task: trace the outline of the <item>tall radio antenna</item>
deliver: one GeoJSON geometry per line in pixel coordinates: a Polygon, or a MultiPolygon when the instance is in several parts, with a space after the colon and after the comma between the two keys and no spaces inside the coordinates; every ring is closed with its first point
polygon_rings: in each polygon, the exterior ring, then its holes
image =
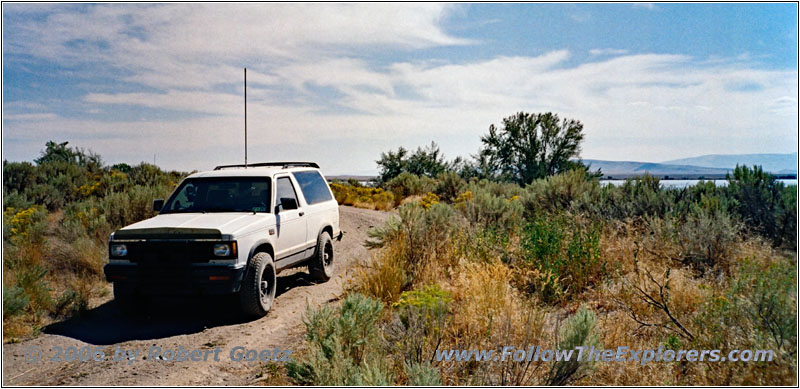
{"type": "Polygon", "coordinates": [[[247,166],[247,105],[246,82],[246,77],[247,71],[244,67],[244,147],[245,145],[244,152],[244,161],[245,169],[247,166]]]}

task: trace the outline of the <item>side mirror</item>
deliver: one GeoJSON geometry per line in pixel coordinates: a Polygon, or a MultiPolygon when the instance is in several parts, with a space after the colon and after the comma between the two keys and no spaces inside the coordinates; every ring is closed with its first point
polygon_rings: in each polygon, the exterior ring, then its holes
{"type": "Polygon", "coordinates": [[[280,204],[279,206],[281,210],[293,210],[298,208],[298,206],[297,202],[295,198],[280,198],[280,204]]]}
{"type": "Polygon", "coordinates": [[[162,199],[155,199],[153,203],[153,210],[157,212],[160,212],[164,205],[164,200],[162,199]]]}

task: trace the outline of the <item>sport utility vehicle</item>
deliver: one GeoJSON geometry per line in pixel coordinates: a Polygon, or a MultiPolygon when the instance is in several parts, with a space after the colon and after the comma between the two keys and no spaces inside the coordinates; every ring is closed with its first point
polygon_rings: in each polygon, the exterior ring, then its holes
{"type": "Polygon", "coordinates": [[[109,242],[109,262],[104,269],[108,281],[114,283],[114,298],[120,306],[130,306],[146,295],[187,294],[214,295],[236,293],[241,308],[247,315],[264,316],[270,308],[276,294],[276,274],[282,270],[307,264],[310,274],[319,281],[326,281],[332,276],[334,268],[333,241],[342,239],[337,203],[317,164],[306,162],[271,162],[247,165],[218,166],[214,170],[192,174],[182,181],[166,202],[160,199],[154,201],[154,210],[159,211],[157,216],[125,227],[111,234],[109,242]]]}

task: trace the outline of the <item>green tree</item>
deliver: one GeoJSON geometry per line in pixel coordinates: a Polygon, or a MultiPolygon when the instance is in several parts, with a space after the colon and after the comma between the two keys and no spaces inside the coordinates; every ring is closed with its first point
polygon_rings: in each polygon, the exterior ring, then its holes
{"type": "Polygon", "coordinates": [[[433,178],[446,171],[452,170],[450,164],[446,162],[438,146],[434,141],[429,146],[417,148],[415,152],[411,153],[403,147],[399,147],[396,152],[392,151],[385,153],[381,153],[381,157],[377,162],[379,170],[379,179],[381,183],[385,183],[405,172],[420,176],[427,176],[433,178]]]}
{"type": "Polygon", "coordinates": [[[755,166],[751,169],[744,165],[737,165],[732,176],[728,173],[729,190],[731,195],[736,202],[736,209],[746,225],[762,235],[772,240],[776,247],[784,243],[796,248],[796,237],[794,233],[796,228],[796,197],[789,194],[784,195],[785,186],[771,174],[763,171],[762,166],[755,166]],[[792,230],[787,234],[783,231],[792,230]]]}
{"type": "Polygon", "coordinates": [[[69,142],[56,143],[52,141],[46,142],[46,147],[39,159],[35,159],[36,164],[41,165],[47,163],[58,162],[75,164],[87,167],[91,170],[95,170],[101,168],[103,164],[100,156],[94,153],[85,151],[81,149],[74,149],[67,146],[69,142]]]}
{"type": "Polygon", "coordinates": [[[520,112],[515,115],[503,119],[503,128],[498,128],[492,124],[489,128],[489,133],[481,138],[484,146],[480,153],[479,157],[487,162],[490,173],[498,179],[512,181],[525,186],[537,179],[575,168],[578,163],[570,160],[579,156],[580,144],[583,139],[583,126],[579,121],[571,119],[560,119],[558,115],[553,113],[532,114],[520,112]]]}

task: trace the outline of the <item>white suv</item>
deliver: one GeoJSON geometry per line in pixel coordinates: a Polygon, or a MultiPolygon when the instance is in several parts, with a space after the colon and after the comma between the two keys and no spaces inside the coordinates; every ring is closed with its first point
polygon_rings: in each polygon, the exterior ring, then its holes
{"type": "Polygon", "coordinates": [[[122,228],[111,235],[109,243],[109,262],[104,269],[108,281],[114,283],[114,296],[120,306],[130,306],[146,295],[183,294],[215,295],[238,293],[242,311],[251,316],[264,316],[270,308],[276,294],[276,274],[284,269],[308,264],[310,274],[319,281],[326,281],[332,276],[334,268],[333,241],[342,239],[337,203],[317,164],[306,162],[270,162],[245,165],[218,166],[212,171],[195,173],[183,180],[166,202],[160,199],[154,201],[154,209],[160,212],[157,216],[122,228]]]}

